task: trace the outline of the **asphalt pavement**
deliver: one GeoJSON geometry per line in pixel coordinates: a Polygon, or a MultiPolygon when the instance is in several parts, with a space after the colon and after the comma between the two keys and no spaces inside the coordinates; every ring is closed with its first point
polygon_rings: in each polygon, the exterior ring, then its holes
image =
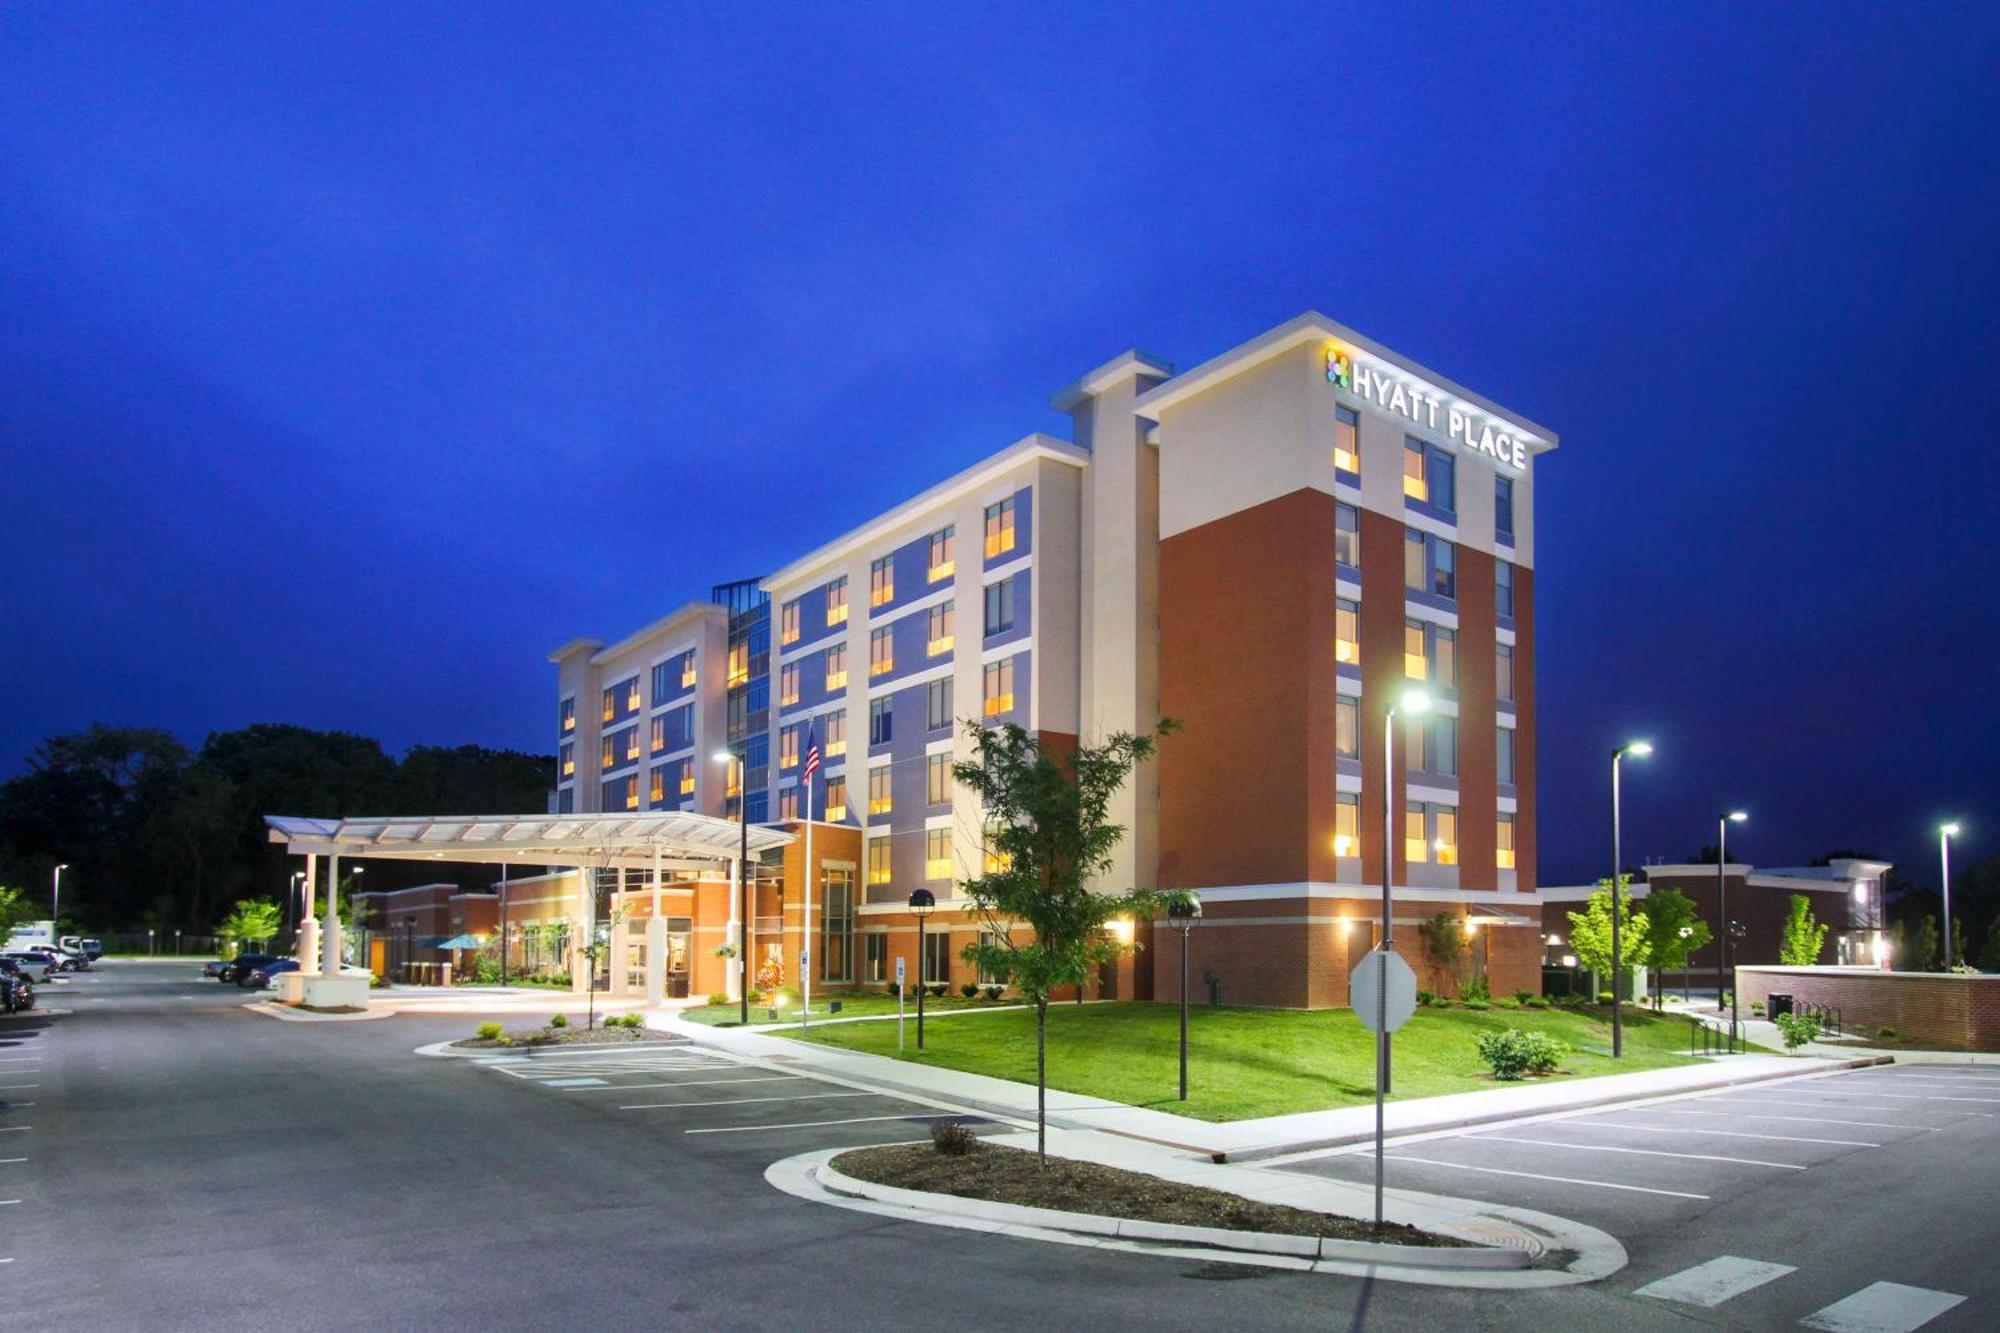
{"type": "MultiPolygon", "coordinates": [[[[1460,1291],[1095,1250],[895,1221],[791,1198],[762,1179],[771,1161],[817,1148],[916,1139],[949,1107],[867,1091],[686,1046],[551,1051],[478,1060],[420,1058],[415,1047],[469,1034],[477,1015],[295,1024],[244,1012],[244,994],[197,978],[198,962],[113,962],[42,992],[51,1016],[0,1021],[0,1202],[0,1252],[0,1294],[9,1310],[49,1309],[82,1328],[178,1329],[279,1319],[286,1328],[768,1329],[894,1323],[973,1330],[1123,1325],[1142,1329],[1752,1327],[1914,1328],[1986,1328],[2000,1290],[1987,1268],[2000,1141],[2000,1073],[1935,1066],[1890,1069],[1445,1136],[1397,1146],[1393,1180],[1412,1187],[1539,1208],[1601,1226],[1627,1244],[1633,1264],[1599,1284],[1541,1292],[1460,1291]]],[[[1347,1174],[1366,1164],[1338,1153],[1289,1163],[1282,1169],[1347,1174]]]]}

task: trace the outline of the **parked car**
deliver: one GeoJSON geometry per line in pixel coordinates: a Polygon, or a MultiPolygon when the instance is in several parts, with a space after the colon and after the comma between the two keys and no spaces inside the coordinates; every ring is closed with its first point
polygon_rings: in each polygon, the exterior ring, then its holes
{"type": "Polygon", "coordinates": [[[37,976],[44,982],[52,982],[60,968],[56,962],[42,953],[23,950],[8,953],[0,956],[15,963],[32,976],[37,976]]]}
{"type": "Polygon", "coordinates": [[[203,979],[221,979],[224,972],[232,966],[232,960],[222,959],[209,960],[204,964],[202,973],[203,979]]]}
{"type": "Polygon", "coordinates": [[[85,966],[95,962],[102,955],[102,947],[100,942],[94,939],[86,939],[72,935],[60,937],[56,942],[59,948],[82,959],[85,966]]]}
{"type": "Polygon", "coordinates": [[[53,945],[30,945],[26,951],[47,957],[59,971],[78,971],[87,966],[87,961],[81,954],[74,954],[53,945]]]}
{"type": "Polygon", "coordinates": [[[79,940],[82,950],[90,961],[94,963],[102,957],[104,950],[100,939],[89,937],[79,940]]]}
{"type": "Polygon", "coordinates": [[[236,958],[226,961],[217,976],[219,980],[225,983],[235,982],[241,984],[241,979],[248,971],[264,964],[275,960],[275,956],[259,954],[239,954],[236,958]]]}
{"type": "Polygon", "coordinates": [[[32,980],[26,968],[11,959],[0,958],[0,1012],[13,1013],[32,1009],[34,1005],[34,989],[32,980]]]}
{"type": "Polygon", "coordinates": [[[258,965],[243,972],[237,983],[241,987],[251,989],[267,989],[275,976],[298,970],[299,964],[295,958],[276,958],[258,965]]]}

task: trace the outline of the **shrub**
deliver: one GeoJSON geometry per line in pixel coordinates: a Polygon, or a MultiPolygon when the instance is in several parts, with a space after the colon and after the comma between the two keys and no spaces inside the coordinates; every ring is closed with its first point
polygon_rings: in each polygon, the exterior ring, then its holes
{"type": "Polygon", "coordinates": [[[479,1039],[492,1041],[500,1038],[504,1031],[503,1024],[496,1022],[487,1022],[479,1025],[476,1030],[476,1034],[479,1039]]]}
{"type": "Polygon", "coordinates": [[[1447,997],[1441,995],[1437,995],[1432,998],[1431,1007],[1442,1009],[1448,1009],[1452,1007],[1452,1000],[1447,997]]]}
{"type": "Polygon", "coordinates": [[[643,1018],[641,1014],[636,1012],[623,1015],[607,1016],[604,1021],[604,1026],[608,1028],[617,1028],[637,1030],[643,1026],[643,1018]]]}
{"type": "Polygon", "coordinates": [[[960,986],[960,992],[963,998],[970,1000],[974,999],[980,992],[980,986],[976,983],[966,983],[960,986]]]}
{"type": "Polygon", "coordinates": [[[1490,1001],[1484,999],[1471,998],[1462,1001],[1464,1007],[1469,1010],[1480,1011],[1487,1011],[1493,1006],[1490,1001]]]}
{"type": "Polygon", "coordinates": [[[973,1130],[963,1123],[944,1121],[932,1125],[931,1134],[934,1149],[940,1154],[958,1156],[969,1154],[977,1146],[977,1137],[973,1130]]]}
{"type": "Polygon", "coordinates": [[[1537,998],[1534,993],[1526,989],[1517,989],[1514,993],[1514,998],[1519,1004],[1526,1005],[1533,999],[1537,998]]]}
{"type": "Polygon", "coordinates": [[[1003,994],[1004,986],[999,983],[984,983],[979,986],[980,998],[986,1002],[997,1002],[1003,994]]]}
{"type": "Polygon", "coordinates": [[[1604,990],[1597,993],[1597,1003],[1604,1005],[1611,1005],[1614,1001],[1614,997],[1612,991],[1604,990]]]}
{"type": "Polygon", "coordinates": [[[1490,1001],[1493,1007],[1512,1010],[1516,1010],[1522,1008],[1522,1001],[1509,997],[1499,997],[1490,1001]]]}
{"type": "Polygon", "coordinates": [[[1420,989],[1416,993],[1416,1001],[1419,1007],[1429,1007],[1436,998],[1434,994],[1427,990],[1420,989]]]}
{"type": "Polygon", "coordinates": [[[712,1007],[722,1007],[732,1003],[725,992],[713,992],[707,998],[707,1004],[712,1007]]]}
{"type": "Polygon", "coordinates": [[[1531,1032],[1526,1034],[1527,1048],[1527,1067],[1529,1072],[1540,1075],[1555,1073],[1561,1060],[1568,1052],[1568,1048],[1559,1040],[1545,1033],[1531,1032]]]}
{"type": "Polygon", "coordinates": [[[1491,998],[1488,980],[1484,975],[1476,976],[1463,989],[1461,998],[1467,1001],[1490,1002],[1491,998]]]}
{"type": "Polygon", "coordinates": [[[1774,1021],[1781,1031],[1787,1048],[1795,1049],[1815,1040],[1819,1034],[1820,1024],[1818,1019],[1810,1015],[1795,1013],[1778,1014],[1774,1021]]]}
{"type": "Polygon", "coordinates": [[[946,995],[949,988],[947,984],[943,983],[935,983],[928,986],[929,994],[934,998],[941,998],[946,995]]]}
{"type": "Polygon", "coordinates": [[[564,1014],[559,1013],[551,1017],[548,1026],[552,1028],[565,1028],[569,1026],[569,1018],[564,1014]]]}
{"type": "Polygon", "coordinates": [[[1765,1011],[1765,1005],[1761,1002],[1752,1002],[1750,1007],[1753,1014],[1762,1015],[1765,1011]]]}
{"type": "Polygon", "coordinates": [[[1529,1067],[1530,1049],[1527,1035],[1516,1028],[1481,1033],[1477,1039],[1477,1050],[1480,1057],[1498,1080],[1515,1081],[1520,1079],[1529,1067]]]}
{"type": "Polygon", "coordinates": [[[901,997],[902,992],[902,987],[900,983],[892,981],[886,985],[886,994],[893,998],[901,997]]]}
{"type": "Polygon", "coordinates": [[[1534,1009],[1548,1009],[1552,1006],[1548,997],[1531,995],[1522,1001],[1523,1007],[1534,1009]]]}
{"type": "Polygon", "coordinates": [[[1889,1040],[1895,1039],[1898,1035],[1897,1030],[1889,1026],[1883,1026],[1878,1029],[1877,1036],[1882,1039],[1889,1040]]]}

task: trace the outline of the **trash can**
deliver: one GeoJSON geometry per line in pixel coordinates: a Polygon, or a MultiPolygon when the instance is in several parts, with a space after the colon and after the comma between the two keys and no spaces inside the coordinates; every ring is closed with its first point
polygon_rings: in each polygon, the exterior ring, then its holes
{"type": "Polygon", "coordinates": [[[1771,993],[1766,998],[1766,1017],[1773,1019],[1782,1014],[1790,1014],[1794,1012],[1794,998],[1791,994],[1771,993]]]}

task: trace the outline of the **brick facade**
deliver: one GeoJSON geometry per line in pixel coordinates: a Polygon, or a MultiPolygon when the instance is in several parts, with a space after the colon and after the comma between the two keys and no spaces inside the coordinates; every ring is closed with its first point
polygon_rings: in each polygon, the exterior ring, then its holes
{"type": "Polygon", "coordinates": [[[2000,975],[1889,972],[1866,968],[1813,968],[1745,967],[1736,970],[1742,1006],[1765,1002],[1772,993],[1789,993],[1799,1003],[1839,1008],[1844,1024],[1867,1035],[1886,1025],[1903,1036],[1951,1050],[2000,1051],[2000,975]]]}

